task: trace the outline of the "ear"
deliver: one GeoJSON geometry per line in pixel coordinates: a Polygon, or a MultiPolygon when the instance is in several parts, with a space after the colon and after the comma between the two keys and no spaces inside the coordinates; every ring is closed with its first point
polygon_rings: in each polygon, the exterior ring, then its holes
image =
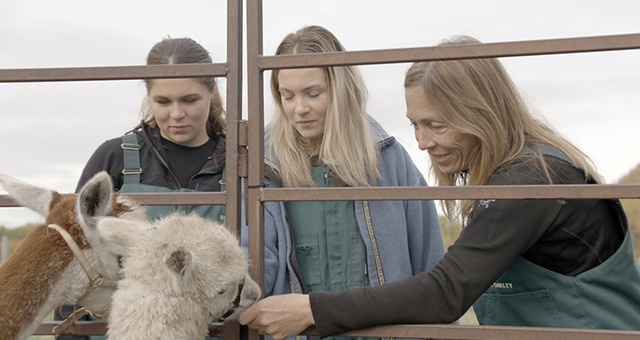
{"type": "Polygon", "coordinates": [[[98,217],[107,215],[111,210],[111,201],[113,193],[113,190],[110,176],[105,171],[98,173],[83,186],[78,196],[77,205],[77,218],[80,225],[84,228],[94,228],[96,219],[98,217]]]}
{"type": "Polygon", "coordinates": [[[41,215],[46,217],[48,215],[51,201],[60,194],[52,190],[35,186],[24,182],[4,174],[0,174],[0,184],[9,194],[13,199],[23,206],[28,208],[41,215]]]}
{"type": "Polygon", "coordinates": [[[179,276],[183,276],[185,272],[185,268],[191,263],[192,258],[191,253],[184,250],[184,249],[180,248],[172,253],[166,261],[167,266],[172,270],[178,274],[179,276]]]}
{"type": "Polygon", "coordinates": [[[107,217],[99,220],[97,227],[98,234],[112,249],[112,253],[119,255],[125,256],[129,254],[131,249],[140,239],[146,237],[144,232],[147,228],[146,225],[139,223],[114,217],[107,217]]]}

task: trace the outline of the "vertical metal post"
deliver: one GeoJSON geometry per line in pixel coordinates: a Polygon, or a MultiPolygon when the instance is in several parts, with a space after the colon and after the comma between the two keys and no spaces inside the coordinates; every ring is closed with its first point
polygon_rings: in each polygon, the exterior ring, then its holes
{"type": "Polygon", "coordinates": [[[1,250],[0,265],[4,264],[4,263],[8,258],[8,236],[4,235],[1,239],[1,250]]]}
{"type": "Polygon", "coordinates": [[[242,0],[227,0],[227,67],[226,81],[227,85],[226,106],[226,185],[226,203],[225,220],[228,228],[240,235],[241,207],[241,181],[239,175],[239,130],[238,122],[241,117],[242,103],[242,19],[243,8],[242,0]]]}
{"type": "MultiPolygon", "coordinates": [[[[264,294],[264,214],[260,197],[264,180],[264,118],[263,81],[263,71],[259,66],[259,60],[263,53],[262,14],[262,0],[247,0],[247,66],[248,108],[248,144],[249,160],[248,185],[246,205],[249,230],[249,258],[252,264],[250,268],[250,275],[258,282],[264,294]]],[[[261,338],[256,329],[249,329],[248,340],[256,340],[261,338]]]]}
{"type": "MultiPolygon", "coordinates": [[[[242,90],[243,24],[242,20],[243,12],[243,0],[227,0],[227,66],[226,82],[227,86],[226,97],[226,190],[225,219],[226,226],[240,236],[241,228],[241,192],[242,188],[239,167],[239,122],[242,110],[242,90]]],[[[240,325],[236,322],[225,322],[222,329],[222,338],[226,340],[240,340],[240,325]]]]}

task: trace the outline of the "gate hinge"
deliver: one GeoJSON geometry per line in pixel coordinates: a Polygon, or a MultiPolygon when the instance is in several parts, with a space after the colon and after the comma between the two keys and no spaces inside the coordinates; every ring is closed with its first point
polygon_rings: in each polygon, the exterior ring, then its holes
{"type": "Polygon", "coordinates": [[[248,147],[247,149],[248,141],[248,120],[238,120],[238,148],[239,146],[238,153],[238,165],[239,177],[246,178],[248,177],[248,147]]]}

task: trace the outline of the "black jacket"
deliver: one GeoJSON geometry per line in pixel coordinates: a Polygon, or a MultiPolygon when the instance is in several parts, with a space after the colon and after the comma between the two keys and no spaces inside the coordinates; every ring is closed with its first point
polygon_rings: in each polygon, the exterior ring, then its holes
{"type": "MultiPolygon", "coordinates": [[[[143,170],[139,181],[144,184],[174,189],[180,189],[181,187],[176,177],[169,167],[167,154],[161,142],[160,132],[159,128],[152,128],[143,123],[133,130],[137,137],[140,148],[140,163],[143,170]]],[[[120,189],[123,183],[123,176],[122,171],[124,167],[123,152],[121,147],[122,141],[120,137],[106,141],[100,145],[89,159],[83,171],[76,188],[76,193],[90,179],[97,173],[104,170],[111,176],[115,190],[120,189]]],[[[220,181],[225,164],[225,154],[226,144],[224,138],[215,134],[212,138],[216,144],[215,150],[200,171],[191,179],[187,188],[199,191],[220,191],[220,181]]]]}

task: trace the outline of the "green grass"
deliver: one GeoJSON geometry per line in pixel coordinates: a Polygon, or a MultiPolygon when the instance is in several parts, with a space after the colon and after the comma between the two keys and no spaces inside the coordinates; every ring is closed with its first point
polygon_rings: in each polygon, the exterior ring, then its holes
{"type": "Polygon", "coordinates": [[[461,325],[479,325],[474,311],[471,307],[459,320],[461,325]]]}

